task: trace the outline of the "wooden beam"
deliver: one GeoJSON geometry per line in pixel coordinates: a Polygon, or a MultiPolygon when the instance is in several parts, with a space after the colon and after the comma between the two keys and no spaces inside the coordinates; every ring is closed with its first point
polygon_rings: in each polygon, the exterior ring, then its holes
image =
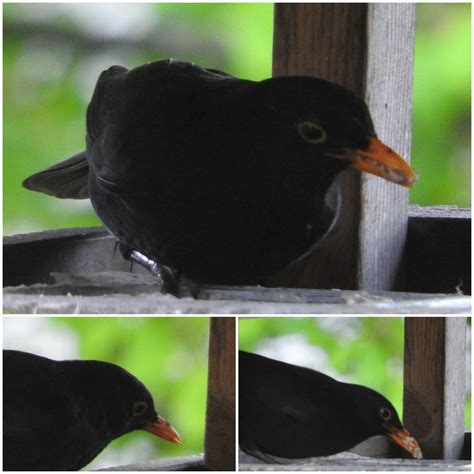
{"type": "MultiPolygon", "coordinates": [[[[415,28],[415,3],[370,3],[368,9],[367,33],[368,43],[365,98],[370,109],[377,133],[380,139],[408,160],[411,152],[411,127],[413,68],[415,28]]],[[[408,222],[408,190],[364,172],[361,178],[361,210],[359,228],[359,244],[358,287],[366,290],[385,290],[400,289],[404,287],[403,268],[403,258],[408,222]]]]}
{"type": "Polygon", "coordinates": [[[235,361],[235,317],[211,317],[210,325],[208,384],[205,441],[205,450],[204,457],[206,466],[211,470],[222,471],[231,471],[235,470],[235,361]]]}
{"type": "Polygon", "coordinates": [[[404,424],[413,436],[419,441],[425,458],[430,459],[461,459],[464,437],[465,374],[466,352],[466,317],[406,317],[405,322],[404,391],[404,424]]]}
{"type": "MultiPolygon", "coordinates": [[[[314,3],[310,4],[275,4],[273,75],[314,75],[339,83],[365,98],[372,112],[376,128],[382,140],[408,158],[410,147],[410,130],[412,69],[415,7],[411,4],[395,4],[314,3]]],[[[375,177],[365,175],[361,182],[360,174],[350,170],[341,174],[337,179],[343,205],[338,224],[332,236],[309,256],[291,266],[272,283],[297,287],[384,290],[394,289],[399,278],[407,223],[407,190],[375,177]]]]}

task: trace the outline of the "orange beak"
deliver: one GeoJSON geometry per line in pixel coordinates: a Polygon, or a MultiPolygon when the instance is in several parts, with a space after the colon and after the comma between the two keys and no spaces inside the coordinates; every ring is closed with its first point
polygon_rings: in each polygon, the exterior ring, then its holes
{"type": "Polygon", "coordinates": [[[182,441],[180,436],[176,430],[170,425],[171,424],[159,415],[157,421],[146,426],[144,429],[149,432],[170,442],[180,444],[182,441]]]}
{"type": "Polygon", "coordinates": [[[423,457],[420,446],[419,445],[415,438],[413,438],[410,434],[405,428],[399,429],[391,425],[386,425],[387,430],[389,431],[388,436],[404,449],[410,453],[415,459],[422,459],[423,457]]]}
{"type": "Polygon", "coordinates": [[[417,174],[405,160],[390,148],[374,137],[370,137],[369,144],[365,149],[351,150],[347,150],[346,154],[340,157],[352,160],[352,167],[375,175],[383,178],[399,185],[410,188],[418,178],[417,174]]]}

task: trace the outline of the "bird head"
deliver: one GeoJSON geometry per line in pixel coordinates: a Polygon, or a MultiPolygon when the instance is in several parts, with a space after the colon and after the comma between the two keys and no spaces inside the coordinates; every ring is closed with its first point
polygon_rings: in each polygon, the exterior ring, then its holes
{"type": "Polygon", "coordinates": [[[90,413],[95,414],[94,418],[99,429],[107,430],[108,439],[114,439],[126,433],[140,429],[144,430],[173,443],[181,443],[181,439],[178,433],[165,418],[158,415],[155,409],[153,399],[147,388],[134,376],[122,368],[114,364],[96,361],[67,361],[71,368],[75,368],[78,372],[75,380],[80,382],[80,388],[75,389],[83,393],[88,401],[90,413]]]}
{"type": "Polygon", "coordinates": [[[182,439],[178,433],[165,418],[157,414],[151,394],[142,383],[135,379],[134,381],[129,380],[130,384],[127,388],[128,392],[123,399],[128,403],[126,409],[128,413],[128,417],[130,430],[141,429],[151,433],[170,442],[180,444],[182,439]]]}
{"type": "Polygon", "coordinates": [[[277,77],[257,83],[255,87],[258,92],[255,101],[261,109],[267,115],[266,120],[271,124],[272,136],[278,137],[278,144],[280,148],[287,146],[288,153],[305,162],[302,169],[311,170],[310,163],[318,167],[318,174],[326,172],[329,179],[339,172],[349,167],[378,176],[405,187],[411,187],[417,178],[417,174],[403,158],[377,138],[368,108],[363,100],[350,91],[334,83],[313,77],[277,77]]]}
{"type": "Polygon", "coordinates": [[[344,391],[348,394],[346,402],[353,413],[355,413],[358,419],[358,426],[360,430],[371,436],[384,435],[390,438],[417,459],[422,459],[422,454],[421,449],[418,443],[402,424],[394,407],[386,398],[377,392],[367,387],[351,384],[344,384],[348,390],[344,391]]]}

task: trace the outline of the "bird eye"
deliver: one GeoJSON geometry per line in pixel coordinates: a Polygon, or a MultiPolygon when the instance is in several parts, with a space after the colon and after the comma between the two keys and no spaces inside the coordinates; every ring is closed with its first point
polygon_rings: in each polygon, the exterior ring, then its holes
{"type": "Polygon", "coordinates": [[[144,402],[137,402],[134,404],[133,411],[133,415],[135,416],[139,416],[143,414],[147,409],[148,408],[146,403],[144,402]]]}
{"type": "Polygon", "coordinates": [[[298,123],[298,131],[302,138],[307,141],[315,144],[322,143],[327,139],[327,135],[324,129],[319,125],[315,123],[307,121],[298,123]]]}
{"type": "Polygon", "coordinates": [[[379,410],[379,414],[382,419],[386,421],[390,420],[392,416],[392,414],[390,410],[386,408],[382,408],[379,410]]]}

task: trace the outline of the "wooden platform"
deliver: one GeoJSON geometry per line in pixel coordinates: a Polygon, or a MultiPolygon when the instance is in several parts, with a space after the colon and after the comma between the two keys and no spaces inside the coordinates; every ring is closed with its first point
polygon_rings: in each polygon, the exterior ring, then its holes
{"type": "Polygon", "coordinates": [[[459,295],[435,295],[389,292],[374,292],[331,290],[319,290],[249,287],[201,287],[196,298],[190,296],[190,290],[187,286],[180,289],[181,297],[161,294],[156,288],[156,283],[151,276],[118,272],[104,272],[99,274],[85,275],[56,274],[59,283],[50,285],[42,284],[5,288],[3,296],[4,313],[9,314],[190,314],[469,314],[471,307],[471,297],[459,295]]]}
{"type": "Polygon", "coordinates": [[[437,460],[421,460],[394,458],[393,459],[363,456],[349,452],[344,452],[333,456],[313,458],[297,460],[278,459],[278,463],[269,464],[241,453],[239,455],[239,471],[342,471],[471,471],[471,461],[451,460],[447,461],[437,460]]]}
{"type": "Polygon", "coordinates": [[[117,466],[101,469],[97,469],[96,471],[160,471],[174,472],[175,471],[208,471],[204,463],[204,454],[199,454],[195,455],[156,461],[150,461],[121,466],[117,466]]]}
{"type": "Polygon", "coordinates": [[[309,471],[413,471],[471,471],[471,463],[468,461],[449,461],[427,460],[381,459],[360,458],[356,459],[338,460],[322,458],[310,462],[294,464],[241,464],[238,471],[296,471],[300,472],[309,471]]]}
{"type": "MultiPolygon", "coordinates": [[[[471,309],[471,298],[460,293],[446,294],[439,293],[326,290],[286,288],[201,286],[197,293],[184,283],[179,288],[179,298],[169,295],[163,295],[158,291],[156,280],[142,268],[135,264],[131,274],[130,265],[115,249],[115,241],[104,229],[100,228],[66,229],[6,237],[4,241],[4,312],[30,314],[183,314],[187,313],[210,314],[454,314],[468,314],[471,309]]],[[[417,282],[427,281],[419,271],[417,282]]],[[[452,282],[447,286],[456,292],[452,282]]],[[[470,262],[466,261],[466,266],[470,268],[470,262]]]]}

